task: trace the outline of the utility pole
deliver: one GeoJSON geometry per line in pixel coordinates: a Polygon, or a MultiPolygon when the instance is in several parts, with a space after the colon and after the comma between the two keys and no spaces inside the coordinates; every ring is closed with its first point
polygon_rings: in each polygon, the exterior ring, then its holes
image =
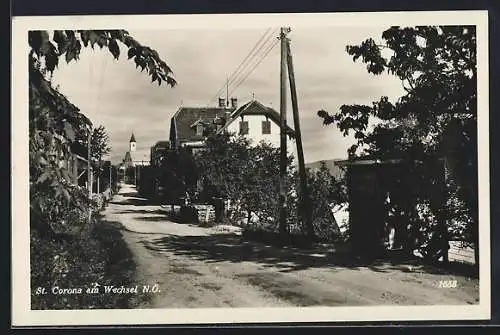
{"type": "Polygon", "coordinates": [[[98,162],[97,175],[97,194],[101,193],[100,192],[100,181],[101,165],[101,161],[100,158],[98,162]]]}
{"type": "Polygon", "coordinates": [[[109,188],[111,192],[112,190],[112,167],[113,167],[111,163],[111,159],[110,161],[109,168],[109,188]]]}
{"type": "Polygon", "coordinates": [[[229,77],[227,77],[226,86],[226,106],[224,107],[229,107],[229,77]]]}
{"type": "Polygon", "coordinates": [[[281,48],[281,54],[280,87],[280,161],[279,206],[280,213],[279,232],[283,239],[287,234],[287,185],[286,181],[287,153],[287,129],[286,116],[287,112],[286,107],[286,59],[287,55],[286,44],[287,39],[286,35],[290,29],[282,27],[280,32],[281,48]]]}
{"type": "Polygon", "coordinates": [[[299,117],[297,96],[292,58],[289,41],[287,38],[286,45],[288,71],[290,86],[294,123],[295,135],[299,168],[299,173],[302,197],[300,207],[300,216],[305,227],[309,238],[313,238],[314,234],[314,229],[312,223],[311,206],[307,184],[307,180],[305,168],[304,156],[301,137],[300,121],[299,117]]]}

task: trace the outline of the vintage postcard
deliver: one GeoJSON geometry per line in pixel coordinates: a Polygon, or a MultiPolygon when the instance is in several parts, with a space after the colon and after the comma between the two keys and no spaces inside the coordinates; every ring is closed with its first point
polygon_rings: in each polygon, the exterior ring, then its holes
{"type": "Polygon", "coordinates": [[[365,13],[14,17],[12,41],[12,266],[12,326],[48,326],[373,321],[485,320],[490,318],[490,290],[488,16],[486,11],[443,11],[435,12],[369,12],[365,13]]]}

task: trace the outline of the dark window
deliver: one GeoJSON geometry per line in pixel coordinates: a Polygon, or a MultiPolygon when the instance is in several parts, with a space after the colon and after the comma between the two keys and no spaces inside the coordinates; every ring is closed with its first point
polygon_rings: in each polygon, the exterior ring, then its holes
{"type": "Polygon", "coordinates": [[[248,121],[240,121],[240,135],[247,135],[249,131],[249,128],[248,121]]]}
{"type": "Polygon", "coordinates": [[[262,134],[271,134],[271,122],[269,121],[262,121],[262,134]]]}
{"type": "Polygon", "coordinates": [[[203,126],[200,122],[199,125],[198,123],[196,127],[197,135],[198,136],[202,136],[203,134],[204,127],[203,126]]]}

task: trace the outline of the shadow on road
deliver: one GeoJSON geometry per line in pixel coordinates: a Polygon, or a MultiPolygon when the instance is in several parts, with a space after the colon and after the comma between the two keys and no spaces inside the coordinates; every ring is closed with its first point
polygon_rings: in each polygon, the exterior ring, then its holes
{"type": "MultiPolygon", "coordinates": [[[[442,275],[447,274],[461,275],[469,277],[478,277],[472,266],[457,264],[451,264],[446,267],[422,264],[422,259],[392,260],[361,260],[348,254],[331,251],[320,251],[320,255],[317,250],[306,250],[295,248],[280,248],[267,243],[249,241],[238,235],[230,234],[220,234],[204,236],[185,236],[158,234],[164,236],[144,244],[146,248],[156,251],[166,251],[204,261],[209,263],[223,261],[235,262],[250,261],[268,266],[280,268],[282,272],[288,272],[311,268],[348,268],[352,269],[367,268],[375,272],[387,272],[400,271],[409,273],[417,271],[425,273],[442,275]]],[[[153,222],[170,221],[176,223],[192,225],[193,221],[184,219],[179,211],[166,208],[152,210],[136,209],[123,209],[117,213],[144,214],[136,219],[146,222],[153,222]]],[[[111,201],[112,204],[127,206],[143,206],[154,205],[151,200],[137,196],[136,192],[119,194],[128,199],[111,201]]],[[[107,222],[122,230],[127,230],[119,222],[107,222]]]]}
{"type": "Polygon", "coordinates": [[[120,193],[119,195],[123,197],[127,197],[136,198],[138,197],[138,193],[134,191],[135,192],[120,193]]]}
{"type": "Polygon", "coordinates": [[[124,200],[118,200],[110,201],[111,204],[126,206],[148,206],[152,205],[151,201],[148,200],[148,199],[136,197],[129,197],[128,199],[124,200]]]}
{"type": "Polygon", "coordinates": [[[153,210],[135,209],[127,209],[123,210],[117,211],[117,214],[138,214],[157,215],[166,215],[166,214],[165,210],[157,209],[159,210],[153,210]]]}
{"type": "Polygon", "coordinates": [[[143,221],[148,222],[166,222],[168,221],[167,217],[163,216],[161,216],[155,215],[157,216],[150,216],[136,217],[135,220],[143,221]]]}
{"type": "Polygon", "coordinates": [[[229,234],[219,234],[206,236],[183,236],[171,235],[158,238],[152,241],[143,242],[147,249],[158,252],[167,251],[177,255],[185,256],[209,263],[224,261],[235,262],[251,261],[266,266],[279,268],[281,272],[289,272],[311,268],[343,268],[358,269],[362,267],[377,272],[391,272],[395,271],[410,272],[415,271],[439,275],[457,272],[428,265],[422,265],[418,259],[402,261],[377,260],[369,262],[360,260],[348,255],[332,252],[318,255],[313,251],[307,251],[288,248],[282,249],[269,245],[246,241],[240,236],[229,234]]]}

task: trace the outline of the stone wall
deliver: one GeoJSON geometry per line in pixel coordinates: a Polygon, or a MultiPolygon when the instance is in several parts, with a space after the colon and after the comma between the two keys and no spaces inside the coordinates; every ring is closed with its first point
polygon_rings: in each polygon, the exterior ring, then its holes
{"type": "Polygon", "coordinates": [[[194,205],[197,211],[198,219],[198,223],[201,225],[206,225],[213,224],[215,221],[215,207],[212,205],[194,205]]]}

